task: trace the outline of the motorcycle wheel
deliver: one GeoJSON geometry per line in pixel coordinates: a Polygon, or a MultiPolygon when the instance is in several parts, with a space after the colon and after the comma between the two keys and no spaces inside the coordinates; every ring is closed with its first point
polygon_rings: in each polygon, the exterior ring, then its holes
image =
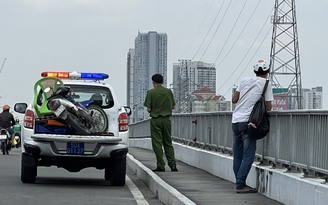
{"type": "Polygon", "coordinates": [[[71,126],[77,133],[78,134],[84,135],[88,135],[91,134],[91,133],[88,127],[82,122],[80,118],[73,114],[69,112],[67,112],[67,116],[66,120],[67,124],[71,126]]]}
{"type": "Polygon", "coordinates": [[[7,155],[9,155],[9,151],[11,151],[12,147],[12,143],[8,138],[8,142],[6,151],[7,155]]]}
{"type": "Polygon", "coordinates": [[[6,146],[6,150],[5,150],[7,155],[9,155],[10,146],[12,145],[8,144],[6,146]]]}
{"type": "Polygon", "coordinates": [[[6,143],[5,142],[1,142],[1,147],[3,155],[7,154],[6,153],[6,143]]]}
{"type": "Polygon", "coordinates": [[[20,146],[20,139],[15,146],[17,148],[21,147],[20,146]]]}
{"type": "Polygon", "coordinates": [[[92,117],[92,122],[93,120],[91,131],[93,133],[102,133],[107,131],[108,127],[108,118],[106,112],[99,106],[95,105],[91,105],[87,107],[87,108],[92,117]]]}

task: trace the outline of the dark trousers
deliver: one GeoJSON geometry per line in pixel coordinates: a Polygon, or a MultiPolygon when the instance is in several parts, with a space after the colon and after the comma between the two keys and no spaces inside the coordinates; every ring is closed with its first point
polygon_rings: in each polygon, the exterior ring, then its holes
{"type": "Polygon", "coordinates": [[[165,155],[167,160],[170,167],[176,165],[175,155],[174,150],[172,143],[171,132],[171,121],[170,117],[159,117],[157,118],[151,118],[150,122],[151,134],[152,144],[153,150],[156,156],[157,163],[157,167],[164,169],[165,165],[165,163],[163,159],[163,147],[164,149],[165,155]]]}

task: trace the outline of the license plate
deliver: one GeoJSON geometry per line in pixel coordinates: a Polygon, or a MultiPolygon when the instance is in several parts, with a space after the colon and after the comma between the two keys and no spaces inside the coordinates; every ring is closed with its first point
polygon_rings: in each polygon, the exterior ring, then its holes
{"type": "Polygon", "coordinates": [[[83,155],[84,153],[84,143],[68,142],[67,143],[67,150],[66,148],[67,154],[83,155]]]}
{"type": "Polygon", "coordinates": [[[7,139],[7,135],[0,135],[0,140],[2,140],[7,139]]]}
{"type": "Polygon", "coordinates": [[[54,112],[54,114],[58,117],[65,109],[66,108],[62,105],[60,105],[54,112]]]}

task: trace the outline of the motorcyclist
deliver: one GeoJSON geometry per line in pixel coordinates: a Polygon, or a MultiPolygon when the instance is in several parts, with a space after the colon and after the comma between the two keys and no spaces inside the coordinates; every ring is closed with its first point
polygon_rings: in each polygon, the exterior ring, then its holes
{"type": "Polygon", "coordinates": [[[3,111],[4,112],[0,113],[0,128],[4,128],[7,129],[11,137],[10,142],[12,142],[14,132],[12,126],[14,126],[16,123],[13,115],[9,112],[10,106],[6,104],[6,105],[3,106],[3,111]]]}

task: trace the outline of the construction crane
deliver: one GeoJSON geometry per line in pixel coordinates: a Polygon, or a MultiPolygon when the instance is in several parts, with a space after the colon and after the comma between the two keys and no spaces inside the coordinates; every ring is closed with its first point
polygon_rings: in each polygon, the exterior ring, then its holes
{"type": "Polygon", "coordinates": [[[8,58],[4,58],[4,61],[3,61],[0,71],[0,75],[2,71],[4,66],[7,59],[8,58]]]}

